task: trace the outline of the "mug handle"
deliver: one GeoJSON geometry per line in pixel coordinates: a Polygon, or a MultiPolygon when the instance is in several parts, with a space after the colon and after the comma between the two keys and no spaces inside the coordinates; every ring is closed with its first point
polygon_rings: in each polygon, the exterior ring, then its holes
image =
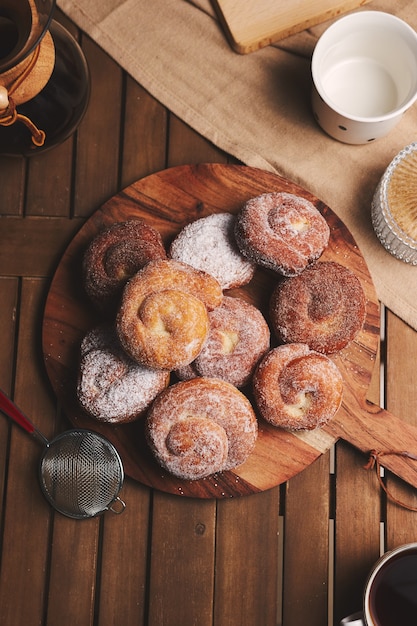
{"type": "Polygon", "coordinates": [[[363,614],[362,612],[358,612],[356,613],[344,618],[340,623],[340,626],[348,626],[346,625],[355,626],[366,626],[363,618],[363,614]]]}

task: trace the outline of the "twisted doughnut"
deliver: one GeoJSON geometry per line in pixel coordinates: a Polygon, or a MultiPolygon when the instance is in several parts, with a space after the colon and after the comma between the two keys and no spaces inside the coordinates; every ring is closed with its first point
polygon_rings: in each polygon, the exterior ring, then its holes
{"type": "Polygon", "coordinates": [[[304,198],[284,192],[275,192],[258,196],[247,201],[243,206],[237,217],[235,235],[238,246],[244,256],[256,263],[286,276],[293,276],[298,274],[321,255],[328,244],[330,233],[329,227],[325,219],[312,203],[304,198]]]}
{"type": "Polygon", "coordinates": [[[159,232],[141,220],[128,220],[128,221],[116,223],[100,232],[91,242],[85,253],[83,261],[83,279],[86,292],[95,305],[101,310],[112,309],[117,305],[123,288],[128,279],[151,260],[166,258],[166,252],[159,232]]]}
{"type": "Polygon", "coordinates": [[[171,370],[187,364],[194,360],[201,350],[209,331],[208,312],[220,304],[223,296],[221,288],[216,279],[209,275],[183,263],[172,260],[151,261],[128,282],[123,292],[122,301],[116,320],[117,332],[122,345],[133,360],[154,368],[171,370]]]}
{"type": "Polygon", "coordinates": [[[113,327],[105,325],[96,328],[87,333],[81,344],[80,357],[80,363],[77,388],[77,396],[80,404],[89,415],[101,422],[116,423],[123,423],[132,421],[138,418],[153,400],[169,383],[169,372],[153,370],[132,361],[125,353],[120,345],[113,327]]]}
{"type": "Polygon", "coordinates": [[[330,421],[339,408],[342,400],[343,386],[342,376],[336,365],[325,355],[311,351],[306,344],[290,344],[276,347],[268,353],[260,363],[253,377],[253,388],[256,403],[263,418],[275,426],[290,430],[311,430],[324,425],[330,421]]]}
{"type": "Polygon", "coordinates": [[[249,401],[236,387],[224,381],[212,378],[197,378],[187,381],[182,381],[168,388],[157,397],[149,410],[146,423],[146,436],[150,447],[158,463],[169,472],[179,478],[189,480],[200,479],[221,471],[232,469],[242,464],[253,450],[257,437],[258,429],[256,417],[249,401]]]}
{"type": "Polygon", "coordinates": [[[333,353],[342,349],[352,340],[363,326],[366,312],[366,299],[360,281],[351,270],[335,262],[322,261],[308,268],[301,274],[295,277],[285,279],[275,288],[270,300],[270,318],[273,329],[279,340],[285,343],[306,343],[312,349],[325,354],[333,353]]]}
{"type": "Polygon", "coordinates": [[[228,296],[224,297],[221,305],[209,313],[210,329],[208,337],[201,352],[191,364],[176,371],[179,378],[188,379],[197,376],[216,377],[231,383],[238,387],[242,387],[248,383],[259,360],[269,350],[270,340],[270,332],[266,321],[261,313],[257,308],[241,299],[228,296]]]}
{"type": "Polygon", "coordinates": [[[170,256],[174,259],[187,263],[196,268],[205,271],[215,277],[224,289],[230,289],[247,284],[253,277],[255,270],[255,265],[243,256],[237,247],[234,235],[236,217],[228,213],[217,213],[197,220],[185,226],[173,241],[170,248],[170,256]]]}

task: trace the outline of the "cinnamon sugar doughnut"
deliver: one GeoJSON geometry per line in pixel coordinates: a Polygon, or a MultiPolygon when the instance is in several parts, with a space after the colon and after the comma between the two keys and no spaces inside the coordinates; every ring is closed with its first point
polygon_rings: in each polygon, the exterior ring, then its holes
{"type": "Polygon", "coordinates": [[[272,326],[279,340],[285,343],[299,342],[308,344],[311,349],[327,354],[339,351],[352,341],[363,326],[366,312],[366,298],[359,279],[351,270],[335,262],[329,261],[321,261],[308,268],[298,276],[284,279],[273,291],[270,302],[270,317],[272,326]]]}
{"type": "Polygon", "coordinates": [[[242,387],[248,383],[259,359],[269,350],[270,340],[270,332],[266,321],[260,311],[252,305],[241,299],[228,296],[224,297],[221,305],[209,313],[210,327],[209,335],[200,353],[193,363],[176,372],[180,379],[188,379],[196,376],[211,377],[216,377],[231,383],[237,387],[242,387]]]}
{"type": "Polygon", "coordinates": [[[276,347],[270,351],[260,363],[253,377],[253,388],[256,403],[263,418],[275,426],[290,430],[311,430],[324,425],[330,421],[340,407],[343,391],[343,378],[337,366],[325,355],[311,351],[306,344],[289,344],[276,347]]]}
{"type": "Polygon", "coordinates": [[[253,262],[286,276],[294,276],[303,271],[309,264],[318,259],[328,244],[330,232],[327,222],[315,206],[305,198],[284,192],[274,192],[261,195],[249,200],[245,203],[237,217],[235,235],[238,246],[243,255],[253,262]]]}
{"type": "Polygon", "coordinates": [[[197,269],[205,271],[215,277],[224,289],[229,289],[245,285],[252,279],[255,269],[255,265],[241,254],[236,244],[234,233],[236,217],[228,213],[218,213],[201,218],[189,224],[183,228],[171,244],[170,251],[171,258],[187,263],[197,269]]]}
{"type": "Polygon", "coordinates": [[[85,290],[92,301],[101,309],[114,308],[117,304],[123,288],[128,279],[151,260],[166,258],[166,252],[160,234],[153,228],[141,220],[130,220],[123,222],[118,222],[100,232],[91,242],[85,253],[83,261],[83,278],[85,290]]]}
{"type": "Polygon", "coordinates": [[[122,301],[117,317],[116,324],[117,332],[122,345],[133,360],[153,368],[172,370],[187,364],[194,360],[201,350],[209,331],[208,310],[212,310],[221,303],[223,296],[221,287],[215,278],[186,264],[172,260],[151,261],[128,282],[123,292],[122,301]]]}
{"type": "Polygon", "coordinates": [[[252,451],[256,442],[258,430],[257,422],[252,406],[246,397],[235,387],[227,382],[211,378],[196,378],[188,381],[182,381],[168,388],[157,397],[149,410],[146,423],[146,436],[150,447],[158,463],[172,474],[181,479],[191,480],[200,479],[221,471],[233,469],[244,462],[252,451]]]}
{"type": "Polygon", "coordinates": [[[132,421],[138,418],[154,399],[169,384],[169,372],[152,370],[134,362],[125,353],[121,347],[113,327],[105,325],[96,328],[87,333],[81,344],[81,355],[77,388],[77,396],[80,404],[89,415],[101,422],[114,423],[123,423],[132,421]]]}

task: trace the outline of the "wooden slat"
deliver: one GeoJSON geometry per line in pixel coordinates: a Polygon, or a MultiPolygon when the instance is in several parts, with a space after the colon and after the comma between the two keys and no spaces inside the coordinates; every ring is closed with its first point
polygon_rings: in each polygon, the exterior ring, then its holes
{"type": "Polygon", "coordinates": [[[0,387],[10,396],[12,385],[13,376],[14,348],[16,313],[18,302],[18,293],[19,287],[18,280],[13,278],[0,278],[0,298],[2,315],[0,317],[0,335],[2,339],[0,355],[0,387]]]}
{"type": "Polygon", "coordinates": [[[50,569],[48,603],[46,626],[72,626],[76,624],[93,624],[94,614],[97,568],[97,560],[100,520],[96,518],[80,521],[71,519],[55,512],[54,519],[52,541],[52,551],[50,569]]]}
{"type": "Polygon", "coordinates": [[[225,163],[229,162],[228,156],[223,152],[209,142],[205,140],[173,114],[170,114],[169,120],[168,166],[171,167],[184,164],[207,163],[213,162],[218,163],[225,163]]]}
{"type": "Polygon", "coordinates": [[[131,78],[127,76],[126,83],[126,98],[124,119],[121,187],[124,188],[133,182],[150,174],[164,169],[166,157],[167,127],[168,114],[166,109],[151,96],[131,78]]]}
{"type": "Polygon", "coordinates": [[[23,219],[12,217],[0,217],[0,265],[3,275],[18,276],[51,276],[55,269],[66,247],[83,223],[82,219],[71,220],[56,218],[45,218],[31,217],[23,219]]]}
{"type": "Polygon", "coordinates": [[[122,70],[106,53],[87,37],[83,37],[82,47],[88,63],[91,75],[91,93],[89,106],[77,132],[78,137],[76,158],[77,164],[75,175],[74,216],[88,216],[101,204],[115,193],[118,188],[119,147],[122,85],[122,70]]]}
{"type": "Polygon", "coordinates": [[[214,617],[214,626],[221,626],[225,624],[235,624],[241,626],[251,626],[256,623],[265,626],[274,626],[277,622],[278,603],[277,592],[279,549],[279,488],[275,488],[262,493],[235,500],[222,500],[217,503],[216,558],[216,575],[214,617]]]}
{"type": "Polygon", "coordinates": [[[335,533],[335,612],[334,623],[338,625],[342,618],[361,609],[364,584],[370,569],[379,556],[380,542],[380,495],[374,474],[363,469],[365,461],[364,456],[341,442],[336,447],[336,510],[335,533]]]}
{"type": "Polygon", "coordinates": [[[327,624],[328,606],[329,542],[329,526],[331,491],[329,467],[329,452],[315,461],[312,465],[286,483],[285,510],[284,561],[284,574],[283,615],[285,626],[297,626],[306,622],[311,626],[320,626],[327,624]],[[306,541],[306,537],[314,537],[314,540],[306,541]],[[300,569],[300,563],[303,563],[302,573],[300,569]]]}
{"type": "MultiPolygon", "coordinates": [[[[415,362],[417,351],[417,334],[408,326],[392,313],[388,312],[387,319],[387,361],[389,365],[386,386],[386,399],[388,408],[408,423],[417,424],[416,397],[417,380],[415,362]]],[[[386,517],[386,549],[392,549],[399,545],[416,541],[416,513],[388,501],[386,517]]],[[[392,492],[393,496],[408,506],[417,508],[417,492],[388,473],[387,480],[387,487],[392,492]]],[[[413,448],[412,452],[417,453],[413,448]]]]}
{"type": "Polygon", "coordinates": [[[74,136],[52,150],[29,159],[28,168],[27,198],[25,207],[25,214],[29,216],[43,216],[70,217],[71,203],[71,166],[74,136]]]}
{"type": "MultiPolygon", "coordinates": [[[[335,496],[336,504],[335,513],[334,588],[334,624],[339,624],[341,619],[361,609],[364,583],[372,565],[379,558],[380,544],[381,496],[374,473],[362,469],[367,460],[364,456],[340,441],[336,446],[336,489],[335,496]]],[[[380,350],[379,348],[367,396],[370,401],[379,406],[380,380],[380,350]]]]}
{"type": "MultiPolygon", "coordinates": [[[[2,314],[0,317],[0,336],[2,339],[2,348],[0,354],[0,386],[4,392],[10,396],[12,388],[13,368],[11,365],[14,361],[15,334],[16,314],[18,295],[18,279],[0,278],[0,298],[2,314]]],[[[5,483],[7,468],[10,422],[6,417],[0,414],[0,520],[3,520],[3,508],[5,483]]]]}
{"type": "MultiPolygon", "coordinates": [[[[52,516],[51,509],[42,495],[38,481],[38,467],[43,448],[18,426],[13,426],[11,430],[10,457],[7,486],[0,581],[1,621],[9,626],[20,626],[24,624],[43,624],[47,583],[49,529],[52,516]]],[[[54,410],[50,395],[46,393],[43,372],[39,359],[38,339],[41,326],[38,314],[44,291],[43,281],[24,279],[20,312],[15,394],[15,401],[45,435],[49,438],[54,420],[54,410]]]]}
{"type": "Polygon", "coordinates": [[[177,625],[185,625],[212,626],[214,582],[215,522],[215,501],[209,500],[201,501],[154,492],[153,517],[155,521],[152,528],[148,626],[177,625]]]}
{"type": "Polygon", "coordinates": [[[1,215],[22,215],[23,211],[26,165],[25,159],[19,157],[13,158],[4,156],[0,156],[0,187],[1,191],[0,204],[0,209],[1,215]]]}
{"type": "Polygon", "coordinates": [[[101,572],[99,583],[98,611],[97,615],[100,626],[114,626],[118,624],[125,626],[146,626],[147,602],[147,575],[149,570],[148,549],[151,497],[151,490],[127,478],[119,496],[126,502],[126,510],[120,516],[109,512],[104,515],[101,557],[101,572]]]}

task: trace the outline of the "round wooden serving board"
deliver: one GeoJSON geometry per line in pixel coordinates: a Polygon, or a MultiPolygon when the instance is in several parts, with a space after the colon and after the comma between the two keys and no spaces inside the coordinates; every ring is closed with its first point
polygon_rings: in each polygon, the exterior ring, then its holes
{"type": "MultiPolygon", "coordinates": [[[[329,207],[301,187],[276,175],[245,166],[212,164],[171,168],[145,178],[133,184],[112,198],[93,214],[77,234],[65,252],[54,276],[46,303],[43,326],[43,351],[47,372],[54,390],[73,426],[92,429],[106,436],[118,448],[127,475],[143,484],[174,494],[202,498],[242,496],[269,489],[291,478],[309,465],[338,439],[342,438],[364,452],[389,449],[417,451],[417,430],[366,400],[379,340],[379,310],[377,298],[367,266],[349,231],[329,207]],[[321,260],[334,260],[350,268],[360,279],[367,298],[367,312],[364,327],[355,340],[334,358],[344,377],[344,399],[341,409],[329,425],[317,431],[295,434],[270,426],[260,419],[258,440],[254,451],[246,462],[234,471],[223,472],[206,479],[195,481],[181,481],[169,475],[154,462],[144,441],[142,419],[130,424],[116,426],[101,424],[84,414],[77,404],[75,391],[77,374],[79,345],[85,333],[101,321],[85,297],[81,281],[81,263],[86,246],[98,232],[112,223],[132,218],[141,218],[158,230],[167,246],[184,225],[208,214],[222,212],[238,213],[243,202],[262,193],[284,191],[306,197],[319,209],[327,220],[331,230],[331,239],[321,260]]],[[[249,285],[232,293],[248,300],[260,308],[266,317],[270,293],[279,277],[259,269],[249,285]]],[[[417,464],[400,457],[384,457],[384,465],[410,484],[417,486],[417,464]]]]}

